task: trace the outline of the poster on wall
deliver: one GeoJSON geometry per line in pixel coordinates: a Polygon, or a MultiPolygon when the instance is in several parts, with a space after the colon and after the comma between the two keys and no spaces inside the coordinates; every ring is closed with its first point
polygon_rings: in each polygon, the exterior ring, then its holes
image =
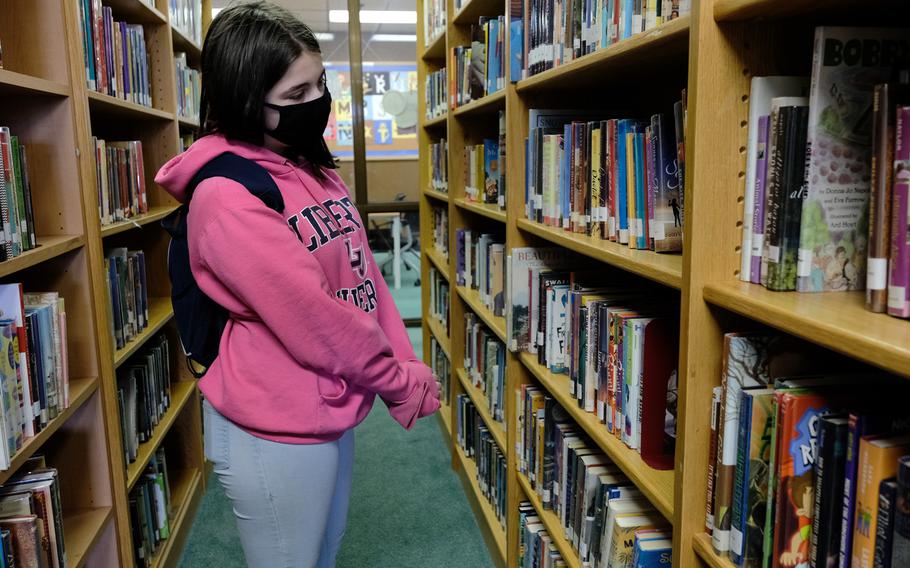
{"type": "MultiPolygon", "coordinates": [[[[415,64],[365,64],[363,73],[364,89],[364,124],[367,159],[395,157],[417,158],[417,73],[415,64]]],[[[334,155],[344,158],[353,157],[353,119],[351,95],[350,69],[348,65],[327,64],[325,68],[327,84],[333,97],[332,111],[325,133],[326,142],[334,155]]]]}

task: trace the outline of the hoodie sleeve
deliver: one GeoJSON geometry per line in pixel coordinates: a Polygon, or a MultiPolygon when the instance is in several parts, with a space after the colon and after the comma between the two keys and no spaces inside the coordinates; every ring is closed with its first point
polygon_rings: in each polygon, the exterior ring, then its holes
{"type": "Polygon", "coordinates": [[[194,252],[202,269],[197,277],[201,289],[216,300],[224,299],[223,304],[239,303],[238,309],[246,307],[262,320],[299,364],[327,375],[340,376],[352,383],[378,394],[388,402],[402,405],[424,388],[424,383],[433,379],[423,363],[400,361],[377,320],[356,307],[335,297],[317,259],[296,240],[281,215],[267,207],[236,183],[226,180],[214,179],[200,184],[193,199],[199,216],[195,220],[191,209],[190,233],[191,259],[194,252]],[[194,236],[193,225],[201,228],[194,236]]]}

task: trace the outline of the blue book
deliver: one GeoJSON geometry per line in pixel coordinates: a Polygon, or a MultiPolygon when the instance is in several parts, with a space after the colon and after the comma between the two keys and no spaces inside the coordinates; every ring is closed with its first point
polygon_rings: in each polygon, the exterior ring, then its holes
{"type": "Polygon", "coordinates": [[[518,82],[523,77],[524,66],[523,53],[524,39],[523,35],[524,27],[523,13],[524,11],[523,0],[510,0],[509,39],[509,48],[510,82],[518,82]]]}
{"type": "Polygon", "coordinates": [[[622,33],[619,39],[628,39],[633,33],[632,26],[632,22],[634,10],[634,0],[622,0],[621,17],[622,33]]]}
{"type": "Polygon", "coordinates": [[[634,139],[635,146],[634,149],[636,218],[636,247],[639,249],[649,249],[649,239],[645,229],[647,214],[647,207],[645,178],[646,162],[644,148],[644,135],[641,131],[641,127],[637,127],[634,139]]]}
{"type": "Polygon", "coordinates": [[[499,174],[498,176],[499,167],[498,163],[499,153],[499,147],[498,140],[494,139],[483,139],[484,153],[484,174],[483,199],[484,203],[495,204],[498,202],[499,189],[498,184],[499,174]]]}
{"type": "Polygon", "coordinates": [[[617,232],[619,236],[618,242],[625,244],[629,242],[629,232],[627,202],[627,180],[626,161],[624,157],[626,156],[626,135],[631,127],[633,121],[629,119],[618,120],[617,127],[616,152],[617,175],[616,184],[616,202],[615,206],[616,214],[616,222],[617,232]]]}
{"type": "Polygon", "coordinates": [[[632,568],[666,568],[672,566],[672,541],[669,539],[654,539],[640,540],[636,535],[636,539],[633,554],[632,568]]]}
{"type": "Polygon", "coordinates": [[[491,19],[488,24],[488,33],[489,43],[487,47],[488,63],[487,74],[488,78],[487,93],[491,94],[495,92],[500,88],[498,79],[501,65],[501,54],[499,51],[499,45],[498,38],[500,26],[500,21],[497,19],[491,19]]]}

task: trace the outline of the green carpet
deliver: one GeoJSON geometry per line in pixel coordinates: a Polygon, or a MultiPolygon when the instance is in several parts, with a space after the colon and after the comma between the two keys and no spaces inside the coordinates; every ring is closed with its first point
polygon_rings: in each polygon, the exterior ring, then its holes
{"type": "MultiPolygon", "coordinates": [[[[337,562],[337,568],[362,568],[381,567],[484,568],[492,566],[488,552],[457,475],[451,470],[448,452],[444,452],[444,434],[437,417],[421,420],[412,431],[406,432],[390,418],[383,403],[378,400],[371,414],[356,431],[356,460],[348,527],[337,562]]],[[[230,505],[213,476],[196,518],[180,566],[184,568],[244,568],[244,562],[230,505]]],[[[419,329],[410,329],[410,334],[419,354],[421,339],[419,329]]]]}

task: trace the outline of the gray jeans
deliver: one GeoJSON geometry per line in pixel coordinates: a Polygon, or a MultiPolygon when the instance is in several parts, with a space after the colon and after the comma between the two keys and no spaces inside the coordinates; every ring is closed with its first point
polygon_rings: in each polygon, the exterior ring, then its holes
{"type": "Polygon", "coordinates": [[[232,504],[247,565],[251,568],[333,568],[346,525],[353,467],[354,433],[350,429],[337,441],[312,445],[286,444],[261,439],[246,432],[216,411],[208,402],[204,400],[205,455],[214,465],[214,471],[232,504]]]}

